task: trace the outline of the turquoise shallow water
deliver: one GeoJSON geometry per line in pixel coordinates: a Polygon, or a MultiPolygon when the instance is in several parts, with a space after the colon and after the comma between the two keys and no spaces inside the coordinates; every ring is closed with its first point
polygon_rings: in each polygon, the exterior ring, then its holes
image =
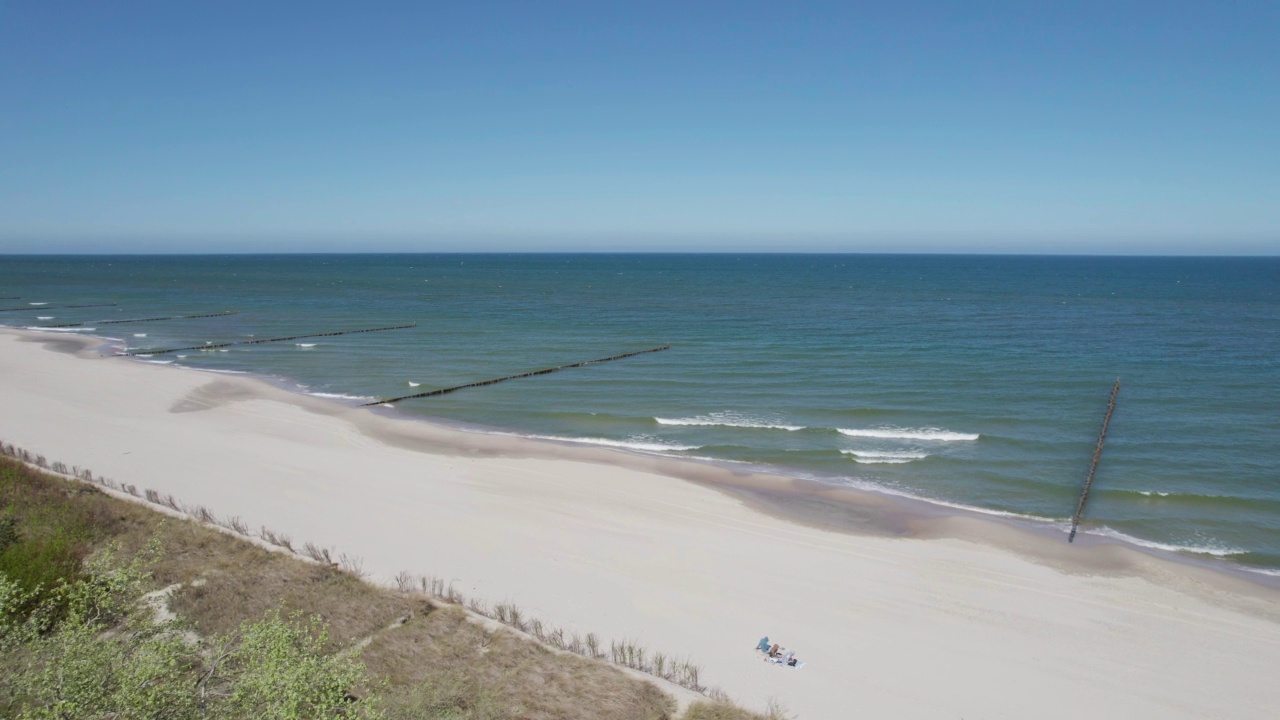
{"type": "Polygon", "coordinates": [[[1280,564],[1280,259],[809,255],[315,255],[311,256],[0,257],[0,297],[21,297],[0,302],[0,323],[21,326],[87,321],[84,332],[123,339],[132,347],[170,347],[416,322],[414,329],[156,356],[151,360],[268,375],[289,386],[355,401],[432,389],[672,343],[671,350],[400,404],[398,411],[474,428],[755,465],[833,483],[875,488],[1000,513],[1062,522],[1073,509],[1116,376],[1123,386],[1083,528],[1275,572],[1280,564]],[[226,317],[98,326],[91,321],[238,310],[226,317]],[[102,302],[116,307],[67,309],[53,306],[102,302]]]}

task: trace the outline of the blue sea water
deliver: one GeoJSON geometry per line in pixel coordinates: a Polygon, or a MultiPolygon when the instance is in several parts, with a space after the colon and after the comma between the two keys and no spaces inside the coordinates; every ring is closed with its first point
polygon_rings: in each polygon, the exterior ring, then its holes
{"type": "Polygon", "coordinates": [[[186,346],[417,322],[412,329],[157,355],[151,360],[260,374],[301,390],[353,402],[402,395],[669,344],[671,350],[402,403],[397,412],[467,427],[755,466],[824,482],[875,489],[1059,524],[1073,512],[1115,379],[1123,386],[1082,528],[1275,573],[1280,561],[1280,258],[1166,258],[838,255],[280,255],[276,256],[12,256],[0,258],[0,296],[21,299],[0,301],[0,323],[25,327],[87,321],[78,331],[121,339],[133,348],[186,346]],[[106,325],[94,321],[224,311],[239,311],[224,317],[106,325]],[[118,303],[114,308],[62,308],[87,303],[118,303]]]}

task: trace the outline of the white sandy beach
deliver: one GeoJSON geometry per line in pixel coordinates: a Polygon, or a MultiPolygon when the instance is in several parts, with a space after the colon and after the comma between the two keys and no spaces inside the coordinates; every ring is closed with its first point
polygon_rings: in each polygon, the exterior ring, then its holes
{"type": "Polygon", "coordinates": [[[78,339],[0,329],[0,439],[62,462],[154,490],[363,559],[365,571],[386,583],[401,570],[451,579],[464,594],[491,602],[513,601],[527,613],[570,630],[625,640],[700,663],[706,682],[756,710],[774,699],[798,718],[1275,718],[1280,709],[1280,590],[1110,544],[1074,546],[985,520],[963,517],[933,521],[908,538],[850,534],[794,523],[757,511],[736,496],[667,473],[673,461],[453,431],[285,392],[244,376],[216,374],[67,351],[78,339]],[[794,650],[808,664],[800,671],[767,665],[752,649],[763,634],[794,650]],[[29,339],[53,339],[62,352],[29,339]]]}

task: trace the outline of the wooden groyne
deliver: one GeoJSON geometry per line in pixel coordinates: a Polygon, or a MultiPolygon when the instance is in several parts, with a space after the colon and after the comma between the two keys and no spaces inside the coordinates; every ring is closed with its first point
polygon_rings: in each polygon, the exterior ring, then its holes
{"type": "Polygon", "coordinates": [[[308,334],[283,337],[216,343],[209,343],[201,345],[177,348],[157,349],[139,349],[123,351],[122,355],[156,355],[182,351],[205,350],[234,346],[260,344],[305,339],[394,330],[411,328],[416,327],[417,322],[411,324],[392,326],[308,334]]]}
{"type": "Polygon", "coordinates": [[[223,311],[225,312],[189,315],[109,320],[89,322],[69,323],[46,325],[41,327],[54,328],[78,327],[89,325],[97,325],[118,324],[147,322],[182,319],[195,319],[228,316],[238,314],[238,311],[223,311]]]}
{"type": "Polygon", "coordinates": [[[53,306],[33,306],[17,308],[6,308],[0,309],[0,312],[11,312],[26,311],[41,312],[54,309],[88,308],[105,307],[115,307],[118,303],[106,303],[104,304],[87,304],[75,305],[53,306]]]}
{"type": "Polygon", "coordinates": [[[482,381],[475,382],[424,392],[366,403],[362,406],[369,406],[393,403],[405,400],[436,396],[451,393],[462,389],[490,385],[510,380],[548,374],[562,370],[622,359],[648,353],[652,353],[669,350],[670,344],[658,347],[625,353],[608,357],[574,363],[482,381]]]}
{"type": "Polygon", "coordinates": [[[1084,485],[1073,516],[1068,541],[1073,542],[1095,475],[1096,470],[1099,463],[1112,415],[1115,409],[1118,392],[1120,388],[1120,380],[1118,377],[1111,393],[1104,419],[1084,485]]]}

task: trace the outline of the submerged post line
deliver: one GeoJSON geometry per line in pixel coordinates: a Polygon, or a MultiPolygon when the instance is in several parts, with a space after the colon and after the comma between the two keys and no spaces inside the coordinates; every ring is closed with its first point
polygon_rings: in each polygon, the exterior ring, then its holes
{"type": "Polygon", "coordinates": [[[625,353],[608,357],[585,361],[487,380],[475,382],[399,397],[366,403],[361,406],[369,406],[399,402],[400,401],[441,395],[454,392],[462,389],[490,385],[510,380],[552,373],[562,370],[611,361],[618,360],[643,354],[664,351],[670,349],[670,343],[659,347],[625,353]]]}
{"type": "Polygon", "coordinates": [[[239,311],[224,311],[215,313],[173,316],[109,320],[90,322],[69,323],[46,325],[42,327],[55,328],[76,327],[88,325],[99,325],[133,323],[183,319],[193,319],[218,317],[238,314],[239,311]]]}
{"type": "Polygon", "coordinates": [[[1099,463],[1110,421],[1116,405],[1116,400],[1121,380],[1118,377],[1111,393],[1101,429],[1082,491],[1075,511],[1072,518],[1072,522],[1068,540],[1069,543],[1073,542],[1082,513],[1094,479],[1096,470],[1099,463]]]}
{"type": "Polygon", "coordinates": [[[403,329],[416,327],[417,322],[409,324],[393,326],[317,333],[281,337],[219,343],[210,343],[196,346],[162,349],[139,349],[123,351],[122,355],[155,355],[183,351],[212,349],[240,345],[249,345],[288,341],[292,340],[325,337],[403,329]]]}
{"type": "Polygon", "coordinates": [[[18,308],[6,308],[0,309],[0,312],[12,312],[25,311],[42,312],[46,310],[57,309],[85,308],[108,307],[116,307],[118,303],[106,303],[104,304],[88,304],[55,306],[34,306],[18,308]]]}

